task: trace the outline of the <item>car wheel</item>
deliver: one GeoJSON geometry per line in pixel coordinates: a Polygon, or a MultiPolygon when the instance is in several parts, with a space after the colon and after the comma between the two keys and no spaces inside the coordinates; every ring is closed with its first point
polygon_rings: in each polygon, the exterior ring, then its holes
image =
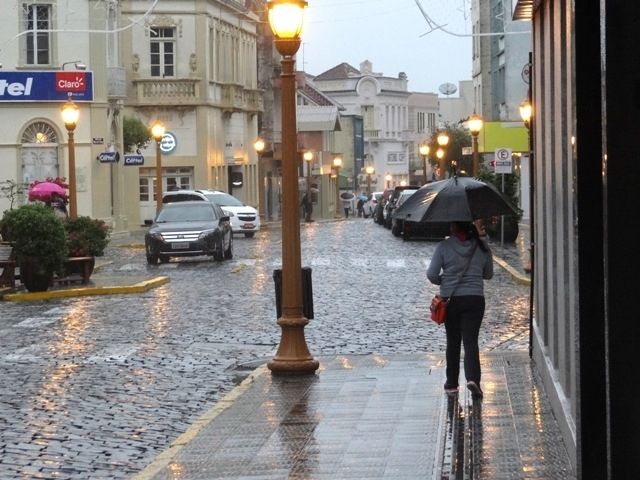
{"type": "Polygon", "coordinates": [[[244,234],[246,238],[253,238],[255,234],[255,232],[245,232],[244,234]]]}
{"type": "Polygon", "coordinates": [[[221,238],[219,244],[218,244],[216,249],[213,254],[213,258],[217,261],[222,261],[224,258],[224,242],[223,238],[221,238]]]}
{"type": "Polygon", "coordinates": [[[233,236],[231,235],[229,240],[229,244],[228,248],[224,251],[224,258],[227,259],[232,259],[233,257],[233,236]]]}
{"type": "Polygon", "coordinates": [[[399,237],[401,235],[402,231],[402,229],[398,221],[395,224],[394,222],[391,228],[391,232],[395,237],[399,237]]]}
{"type": "Polygon", "coordinates": [[[405,226],[404,230],[403,228],[402,237],[404,241],[406,241],[410,240],[411,236],[411,235],[408,228],[405,226]]]}

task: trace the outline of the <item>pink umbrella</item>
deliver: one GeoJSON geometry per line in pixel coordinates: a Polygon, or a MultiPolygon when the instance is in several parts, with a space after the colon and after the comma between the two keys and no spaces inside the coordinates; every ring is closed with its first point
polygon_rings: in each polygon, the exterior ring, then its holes
{"type": "Polygon", "coordinates": [[[65,188],[64,188],[56,183],[50,182],[40,182],[30,187],[28,193],[28,197],[30,201],[39,200],[43,201],[47,201],[51,200],[53,196],[57,196],[66,199],[67,196],[65,188]]]}

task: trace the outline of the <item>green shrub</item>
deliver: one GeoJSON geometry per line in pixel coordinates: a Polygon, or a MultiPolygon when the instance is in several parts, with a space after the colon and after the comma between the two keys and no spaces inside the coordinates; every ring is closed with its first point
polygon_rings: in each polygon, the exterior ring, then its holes
{"type": "Polygon", "coordinates": [[[109,242],[110,232],[110,228],[104,221],[84,216],[80,216],[75,219],[69,218],[64,221],[64,226],[68,236],[67,245],[70,256],[78,257],[83,256],[102,256],[106,247],[109,242]]]}
{"type": "Polygon", "coordinates": [[[36,259],[40,272],[59,273],[63,271],[63,262],[67,255],[67,236],[61,220],[57,218],[52,209],[41,204],[28,204],[5,212],[2,222],[6,225],[9,231],[14,254],[18,264],[29,259],[36,259]]]}

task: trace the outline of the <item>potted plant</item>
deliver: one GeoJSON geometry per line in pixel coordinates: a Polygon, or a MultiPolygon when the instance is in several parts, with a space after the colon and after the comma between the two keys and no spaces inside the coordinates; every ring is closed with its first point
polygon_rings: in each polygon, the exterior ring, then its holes
{"type": "Polygon", "coordinates": [[[20,278],[26,289],[30,291],[46,291],[51,283],[54,273],[62,273],[64,260],[67,256],[67,236],[61,220],[56,217],[51,208],[41,204],[29,204],[6,212],[2,221],[7,225],[11,233],[11,238],[13,254],[20,269],[20,278]]]}
{"type": "MultiPolygon", "coordinates": [[[[70,257],[91,257],[89,268],[90,270],[89,275],[93,270],[96,256],[103,256],[105,249],[109,242],[110,232],[110,228],[104,221],[86,216],[81,216],[74,219],[68,218],[63,222],[67,237],[67,246],[70,257]]],[[[77,263],[67,263],[67,274],[80,273],[75,269],[80,269],[84,267],[77,263]]]]}

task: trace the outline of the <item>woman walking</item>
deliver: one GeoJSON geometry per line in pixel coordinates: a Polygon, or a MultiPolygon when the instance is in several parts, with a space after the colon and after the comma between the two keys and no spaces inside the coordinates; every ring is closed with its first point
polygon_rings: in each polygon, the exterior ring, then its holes
{"type": "Polygon", "coordinates": [[[464,370],[468,388],[474,398],[482,398],[483,394],[480,384],[481,376],[478,341],[479,332],[485,309],[484,287],[483,280],[493,278],[493,265],[492,254],[488,247],[479,237],[476,227],[471,222],[454,222],[450,224],[451,236],[439,243],[427,270],[427,276],[430,282],[440,286],[440,295],[449,300],[445,325],[447,339],[446,350],[446,382],[444,386],[446,394],[454,394],[458,392],[458,384],[461,342],[464,346],[464,370]]]}

